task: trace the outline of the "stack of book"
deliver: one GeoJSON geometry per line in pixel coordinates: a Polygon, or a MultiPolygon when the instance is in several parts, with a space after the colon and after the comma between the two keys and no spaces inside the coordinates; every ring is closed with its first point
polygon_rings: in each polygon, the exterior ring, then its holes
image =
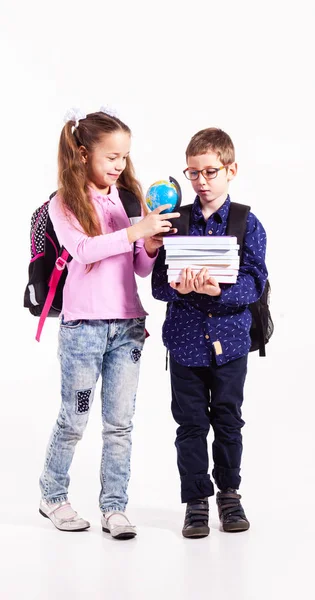
{"type": "Polygon", "coordinates": [[[213,277],[220,283],[236,283],[239,266],[239,246],[237,243],[237,238],[233,236],[215,236],[211,237],[199,236],[169,236],[163,238],[164,247],[166,252],[166,258],[168,282],[172,281],[179,282],[181,273],[184,268],[190,267],[195,274],[205,267],[208,269],[209,275],[213,277]]]}

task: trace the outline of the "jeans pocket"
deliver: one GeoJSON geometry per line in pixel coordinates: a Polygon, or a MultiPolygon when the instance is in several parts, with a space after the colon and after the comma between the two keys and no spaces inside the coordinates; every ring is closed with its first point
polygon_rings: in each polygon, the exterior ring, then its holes
{"type": "Polygon", "coordinates": [[[83,324],[83,320],[74,320],[64,321],[64,318],[62,317],[60,325],[62,328],[75,329],[79,327],[83,324]]]}

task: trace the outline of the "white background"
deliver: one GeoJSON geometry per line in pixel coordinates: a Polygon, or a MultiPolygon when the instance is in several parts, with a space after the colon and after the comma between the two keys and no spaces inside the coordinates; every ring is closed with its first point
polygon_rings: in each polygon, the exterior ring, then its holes
{"type": "Polygon", "coordinates": [[[0,445],[1,483],[0,506],[0,597],[6,599],[160,598],[164,593],[176,600],[215,594],[240,600],[313,597],[312,580],[314,531],[314,343],[313,184],[314,162],[314,29],[311,17],[312,2],[269,1],[181,2],[135,2],[14,1],[1,3],[1,211],[1,426],[0,445]],[[71,503],[93,524],[88,534],[62,534],[38,515],[38,477],[42,467],[46,443],[59,407],[59,367],[56,356],[58,320],[47,320],[40,345],[34,339],[37,322],[22,305],[29,258],[29,226],[32,213],[56,187],[56,153],[65,111],[75,105],[90,113],[105,104],[112,106],[133,131],[132,158],[145,191],[153,181],[173,176],[181,183],[185,204],[193,199],[189,182],[184,180],[185,149],[191,136],[200,129],[214,125],[227,131],[235,142],[239,172],[230,189],[232,200],[247,203],[265,226],[268,236],[268,261],[275,332],[264,359],[250,355],[244,411],[243,501],[252,525],[250,532],[233,536],[220,532],[214,498],[211,502],[211,536],[195,542],[180,537],[183,517],[174,445],[175,427],[170,411],[169,375],[164,371],[164,351],[160,335],[165,307],[150,296],[150,278],[139,282],[140,295],[149,315],[147,324],[150,334],[143,357],[134,431],[129,513],[138,526],[140,536],[131,542],[116,543],[101,534],[98,510],[98,475],[101,444],[100,401],[97,395],[86,434],[78,447],[71,472],[71,503]]]}

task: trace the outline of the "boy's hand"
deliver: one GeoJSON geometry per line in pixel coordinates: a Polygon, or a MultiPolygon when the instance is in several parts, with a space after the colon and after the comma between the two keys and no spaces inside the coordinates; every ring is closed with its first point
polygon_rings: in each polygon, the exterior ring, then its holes
{"type": "MultiPolygon", "coordinates": [[[[147,253],[150,257],[154,257],[156,253],[156,250],[160,248],[163,244],[163,234],[158,234],[156,235],[146,239],[144,245],[147,253]]],[[[177,233],[177,229],[174,228],[169,231],[170,234],[174,234],[177,233]]]]}
{"type": "Polygon", "coordinates": [[[177,291],[182,294],[187,294],[193,291],[196,291],[194,285],[194,280],[195,278],[190,268],[187,268],[182,270],[181,274],[181,278],[179,283],[173,282],[175,281],[170,282],[170,286],[177,291]]]}
{"type": "Polygon", "coordinates": [[[217,281],[214,277],[209,277],[209,273],[207,268],[203,268],[194,278],[194,290],[198,293],[207,294],[211,296],[219,296],[221,293],[221,289],[217,281]]]}

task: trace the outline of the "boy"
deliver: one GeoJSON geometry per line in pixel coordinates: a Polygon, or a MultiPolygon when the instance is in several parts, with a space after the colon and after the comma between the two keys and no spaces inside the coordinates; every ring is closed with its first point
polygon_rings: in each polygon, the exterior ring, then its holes
{"type": "MultiPolygon", "coordinates": [[[[241,497],[237,492],[241,481],[240,472],[242,449],[241,429],[244,424],[241,413],[250,339],[251,314],[248,305],[258,300],[262,294],[267,278],[267,270],[265,264],[266,234],[259,220],[250,211],[247,221],[239,273],[236,284],[218,284],[205,268],[194,276],[189,268],[182,270],[180,282],[167,284],[165,252],[161,249],[155,265],[152,278],[152,291],[155,298],[169,303],[163,330],[163,342],[169,351],[172,394],[172,414],[179,426],[176,433],[177,462],[181,480],[181,497],[183,503],[187,503],[184,526],[182,532],[184,537],[203,537],[209,535],[208,516],[208,497],[214,495],[214,486],[208,474],[207,436],[211,424],[215,435],[212,450],[214,467],[212,474],[219,491],[216,497],[221,524],[224,531],[245,531],[250,525],[240,502],[241,497]]],[[[186,150],[187,167],[184,172],[197,195],[191,211],[189,235],[225,235],[230,204],[228,192],[229,182],[236,176],[237,167],[232,139],[223,131],[214,127],[200,131],[193,136],[186,150]]]]}

